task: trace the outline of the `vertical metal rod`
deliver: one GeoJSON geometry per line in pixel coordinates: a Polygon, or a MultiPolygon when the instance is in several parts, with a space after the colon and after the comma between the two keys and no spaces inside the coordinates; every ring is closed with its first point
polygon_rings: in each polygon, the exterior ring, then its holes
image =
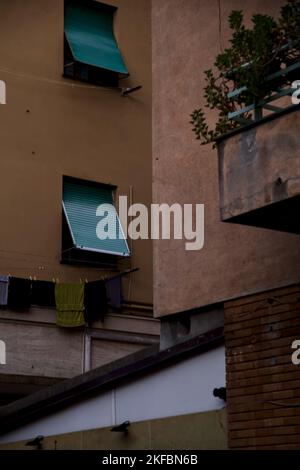
{"type": "MultiPolygon", "coordinates": [[[[131,297],[132,278],[132,276],[129,276],[128,287],[128,301],[130,301],[131,297]]],[[[131,206],[133,203],[133,187],[134,186],[130,185],[129,190],[129,205],[131,206]]],[[[130,269],[132,269],[132,265],[133,247],[133,241],[134,240],[130,239],[130,250],[131,254],[130,261],[130,269]]]]}
{"type": "Polygon", "coordinates": [[[83,363],[83,372],[86,372],[90,370],[91,368],[91,337],[86,328],[85,327],[84,334],[84,344],[83,363]]]}
{"type": "Polygon", "coordinates": [[[255,101],[254,117],[255,121],[258,121],[262,119],[263,115],[262,110],[262,106],[257,105],[257,102],[255,101]]]}

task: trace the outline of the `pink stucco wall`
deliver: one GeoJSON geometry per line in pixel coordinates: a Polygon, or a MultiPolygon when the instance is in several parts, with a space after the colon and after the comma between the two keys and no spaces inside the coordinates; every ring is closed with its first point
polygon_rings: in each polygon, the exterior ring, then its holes
{"type": "Polygon", "coordinates": [[[300,239],[298,235],[288,234],[251,227],[221,223],[220,218],[217,151],[208,146],[200,146],[194,137],[189,122],[189,114],[197,107],[203,105],[204,70],[212,66],[216,55],[226,44],[228,37],[227,17],[232,9],[243,9],[248,20],[252,13],[263,13],[276,14],[283,2],[275,0],[170,0],[152,0],[153,82],[153,191],[154,203],[205,203],[205,245],[201,251],[186,251],[184,241],[178,240],[171,241],[163,240],[154,242],[154,299],[156,316],[161,316],[235,297],[293,283],[300,279],[300,239]]]}

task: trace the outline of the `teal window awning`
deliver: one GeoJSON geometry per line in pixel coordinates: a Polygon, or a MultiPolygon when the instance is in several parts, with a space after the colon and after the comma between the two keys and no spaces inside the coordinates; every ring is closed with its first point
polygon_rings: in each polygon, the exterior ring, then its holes
{"type": "Polygon", "coordinates": [[[63,210],[74,246],[74,248],[82,250],[126,257],[130,256],[130,252],[113,200],[113,191],[112,187],[66,178],[63,183],[63,210]],[[98,238],[97,231],[98,223],[104,218],[113,222],[106,225],[105,230],[107,234],[107,238],[103,239],[98,238]],[[97,208],[103,204],[108,205],[105,213],[102,218],[97,215],[97,208]],[[116,228],[109,232],[113,226],[116,228]]]}
{"type": "Polygon", "coordinates": [[[115,8],[99,3],[94,0],[78,1],[67,1],[65,5],[65,35],[72,53],[74,60],[83,64],[115,72],[123,76],[128,76],[128,72],[114,35],[113,28],[113,24],[115,8]]]}

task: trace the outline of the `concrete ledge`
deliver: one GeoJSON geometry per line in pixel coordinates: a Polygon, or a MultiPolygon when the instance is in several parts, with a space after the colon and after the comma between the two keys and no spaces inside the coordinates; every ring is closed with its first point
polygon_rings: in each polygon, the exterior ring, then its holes
{"type": "Polygon", "coordinates": [[[300,223],[298,215],[300,206],[300,109],[297,107],[287,114],[281,114],[270,120],[263,121],[250,128],[246,127],[238,133],[230,135],[218,143],[219,166],[220,202],[221,219],[225,221],[257,226],[296,233],[300,233],[300,223]]]}

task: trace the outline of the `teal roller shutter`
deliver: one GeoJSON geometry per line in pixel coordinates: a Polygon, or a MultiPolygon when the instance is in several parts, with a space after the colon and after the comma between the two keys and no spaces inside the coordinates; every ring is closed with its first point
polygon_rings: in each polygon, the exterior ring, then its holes
{"type": "Polygon", "coordinates": [[[122,57],[113,32],[113,20],[114,10],[106,8],[95,2],[89,2],[85,5],[67,2],[65,8],[65,33],[72,53],[75,60],[84,64],[112,71],[124,75],[128,75],[128,71],[122,57]]]}
{"type": "MultiPolygon", "coordinates": [[[[129,256],[130,252],[120,224],[117,212],[113,204],[113,198],[112,189],[108,187],[89,185],[88,183],[65,180],[63,187],[63,208],[75,247],[80,249],[124,256],[129,256]],[[97,225],[102,218],[96,215],[97,209],[102,204],[111,204],[109,211],[105,216],[116,223],[116,233],[117,237],[113,240],[113,235],[108,232],[108,238],[104,240],[98,239],[96,231],[97,225]]],[[[107,228],[112,227],[109,223],[107,228]]]]}

